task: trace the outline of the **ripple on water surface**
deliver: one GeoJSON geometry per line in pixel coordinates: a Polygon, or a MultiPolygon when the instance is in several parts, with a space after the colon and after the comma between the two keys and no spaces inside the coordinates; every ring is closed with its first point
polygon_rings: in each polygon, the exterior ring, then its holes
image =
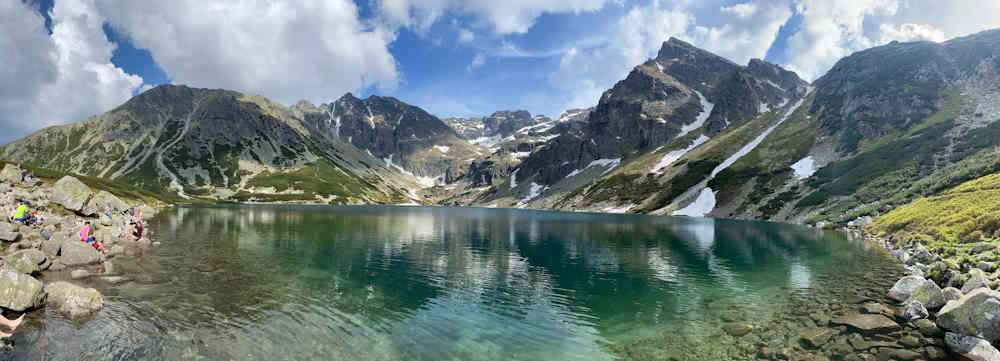
{"type": "Polygon", "coordinates": [[[81,281],[105,294],[106,308],[92,319],[74,324],[47,310],[36,311],[14,338],[13,358],[67,360],[285,359],[404,360],[551,360],[755,358],[753,342],[792,337],[799,321],[787,317],[818,305],[835,305],[845,297],[875,290],[879,285],[865,273],[891,264],[884,254],[830,233],[800,227],[763,223],[677,218],[475,209],[400,207],[249,207],[173,208],[157,216],[149,225],[162,245],[131,257],[116,258],[116,268],[133,281],[113,287],[96,279],[81,281]],[[722,324],[739,321],[757,326],[756,338],[737,339],[723,335],[722,324]]]}

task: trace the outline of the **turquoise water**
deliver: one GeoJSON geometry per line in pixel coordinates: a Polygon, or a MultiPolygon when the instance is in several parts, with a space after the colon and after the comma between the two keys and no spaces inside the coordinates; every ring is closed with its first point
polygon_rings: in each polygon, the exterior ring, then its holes
{"type": "Polygon", "coordinates": [[[149,221],[154,239],[163,243],[151,248],[130,247],[129,256],[114,259],[117,270],[132,281],[113,286],[94,278],[79,282],[98,289],[105,295],[106,308],[91,320],[74,324],[47,310],[36,311],[15,337],[12,354],[16,359],[282,360],[510,360],[704,359],[753,358],[760,343],[792,342],[798,328],[809,327],[808,319],[790,317],[837,306],[848,298],[885,293],[882,274],[895,267],[886,253],[833,232],[769,223],[702,219],[457,208],[244,206],[224,208],[172,208],[149,221]],[[737,339],[721,330],[730,321],[755,325],[752,334],[737,339]]]}

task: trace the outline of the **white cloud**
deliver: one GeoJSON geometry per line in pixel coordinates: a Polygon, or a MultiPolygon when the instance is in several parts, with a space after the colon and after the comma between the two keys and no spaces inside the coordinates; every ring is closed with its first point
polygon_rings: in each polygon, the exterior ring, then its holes
{"type": "Polygon", "coordinates": [[[468,65],[467,70],[467,71],[471,71],[485,64],[486,58],[484,54],[482,53],[477,53],[470,64],[468,65]]]}
{"type": "Polygon", "coordinates": [[[879,26],[880,32],[879,44],[884,44],[893,41],[898,41],[902,42],[922,40],[937,42],[941,42],[947,39],[944,32],[929,25],[925,25],[908,23],[897,26],[890,24],[884,23],[879,26]]]}
{"type": "Polygon", "coordinates": [[[735,15],[740,18],[747,18],[752,16],[756,13],[757,9],[757,5],[752,3],[743,3],[730,6],[724,6],[719,9],[724,13],[730,13],[735,15]]]}
{"type": "Polygon", "coordinates": [[[351,0],[305,0],[292,2],[199,0],[157,1],[97,0],[100,8],[115,29],[128,36],[137,47],[149,49],[156,62],[177,83],[199,87],[228,88],[254,94],[261,94],[286,103],[304,99],[319,103],[337,98],[345,92],[374,86],[384,91],[392,91],[400,80],[395,60],[388,50],[388,45],[395,40],[395,34],[381,27],[365,24],[359,19],[358,8],[351,0]]]}
{"type": "Polygon", "coordinates": [[[4,64],[0,77],[0,124],[4,131],[0,138],[0,142],[5,142],[42,127],[74,121],[109,110],[127,100],[135,90],[142,85],[142,78],[124,72],[109,61],[116,46],[108,41],[102,29],[103,19],[90,0],[60,0],[55,3],[51,13],[52,35],[44,28],[44,20],[36,10],[19,1],[7,1],[0,5],[0,63],[4,64]]]}
{"type": "Polygon", "coordinates": [[[870,47],[875,43],[865,35],[863,24],[865,18],[869,16],[894,16],[900,6],[896,0],[861,0],[839,1],[815,0],[800,0],[796,5],[796,11],[803,16],[801,30],[791,36],[786,45],[786,53],[790,55],[787,67],[794,71],[807,80],[812,80],[826,72],[837,60],[855,51],[870,47]]]}
{"type": "Polygon", "coordinates": [[[766,4],[755,5],[743,4],[735,5],[730,8],[723,8],[720,19],[722,25],[717,27],[697,26],[689,37],[694,43],[719,55],[741,64],[746,64],[751,58],[763,58],[773,43],[780,29],[793,14],[789,5],[781,2],[773,2],[766,4]]]}
{"type": "Polygon", "coordinates": [[[375,6],[384,20],[393,25],[409,27],[419,32],[425,32],[446,13],[451,12],[458,14],[471,16],[497,34],[525,33],[532,27],[539,16],[546,13],[578,13],[598,10],[613,0],[432,0],[374,0],[375,6]]]}
{"type": "Polygon", "coordinates": [[[475,36],[473,32],[467,29],[459,29],[458,32],[458,41],[461,43],[467,43],[472,42],[475,38],[475,36]]]}

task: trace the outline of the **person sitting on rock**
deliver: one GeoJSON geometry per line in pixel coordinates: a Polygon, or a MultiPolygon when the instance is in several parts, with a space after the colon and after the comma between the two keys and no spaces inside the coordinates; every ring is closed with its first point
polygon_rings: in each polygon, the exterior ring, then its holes
{"type": "Polygon", "coordinates": [[[38,208],[35,208],[31,213],[30,215],[29,224],[33,226],[34,227],[38,227],[42,224],[43,219],[38,208]]]}
{"type": "Polygon", "coordinates": [[[135,239],[135,241],[139,241],[142,237],[143,233],[144,230],[141,222],[137,222],[134,227],[133,230],[132,235],[135,239]]]}
{"type": "Polygon", "coordinates": [[[92,236],[90,222],[86,221],[84,225],[80,231],[80,237],[81,241],[86,243],[92,246],[96,250],[100,251],[104,253],[103,245],[92,236]]]}
{"type": "Polygon", "coordinates": [[[0,339],[4,339],[10,337],[13,333],[23,321],[25,313],[20,316],[20,317],[14,320],[8,319],[0,314],[0,325],[5,326],[10,329],[10,333],[7,333],[0,331],[0,339]]]}
{"type": "Polygon", "coordinates": [[[16,209],[14,217],[15,222],[27,224],[30,216],[28,212],[28,206],[24,202],[20,202],[16,209]]]}

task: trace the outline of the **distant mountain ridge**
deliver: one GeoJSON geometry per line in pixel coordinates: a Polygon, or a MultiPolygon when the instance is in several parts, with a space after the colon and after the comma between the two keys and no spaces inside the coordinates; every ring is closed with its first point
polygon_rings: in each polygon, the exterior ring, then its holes
{"type": "Polygon", "coordinates": [[[358,98],[349,93],[327,104],[298,103],[290,107],[231,91],[161,86],[140,94],[117,109],[75,124],[45,129],[0,149],[0,158],[99,177],[133,180],[143,188],[217,200],[340,203],[415,203],[686,215],[806,222],[825,220],[842,222],[866,215],[878,215],[917,197],[933,194],[1000,169],[992,152],[1000,143],[1000,30],[993,30],[943,42],[893,43],[858,52],[840,60],[827,74],[810,84],[782,67],[755,58],[743,66],[675,38],[664,41],[656,57],[636,66],[626,77],[604,92],[595,108],[569,110],[555,120],[523,111],[499,111],[481,118],[438,118],[419,108],[390,97],[358,98]]]}

